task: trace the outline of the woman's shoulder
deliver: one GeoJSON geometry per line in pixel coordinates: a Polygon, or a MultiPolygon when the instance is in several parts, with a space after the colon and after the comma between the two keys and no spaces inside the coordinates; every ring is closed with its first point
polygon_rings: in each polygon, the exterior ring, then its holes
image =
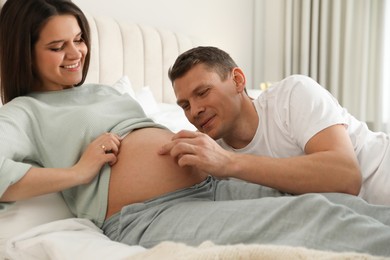
{"type": "Polygon", "coordinates": [[[26,96],[21,96],[11,100],[11,101],[5,104],[0,107],[0,124],[7,122],[13,122],[22,121],[26,118],[28,118],[27,114],[31,113],[31,112],[34,108],[34,100],[32,97],[26,96]]]}
{"type": "Polygon", "coordinates": [[[1,106],[0,109],[1,112],[6,111],[10,110],[8,109],[19,108],[28,108],[35,99],[32,97],[28,95],[24,96],[20,96],[13,99],[7,103],[1,106]]]}

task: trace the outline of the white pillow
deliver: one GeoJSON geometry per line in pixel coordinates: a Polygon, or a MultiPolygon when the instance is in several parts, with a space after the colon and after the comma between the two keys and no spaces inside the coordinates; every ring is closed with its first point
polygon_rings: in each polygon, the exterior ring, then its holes
{"type": "Polygon", "coordinates": [[[159,111],[156,113],[149,115],[155,122],[165,126],[171,130],[172,132],[176,133],[181,130],[189,130],[196,131],[196,128],[190,123],[186,117],[182,108],[176,104],[158,103],[158,107],[159,111]]]}
{"type": "Polygon", "coordinates": [[[154,95],[149,86],[143,86],[139,91],[134,91],[131,85],[131,83],[127,76],[124,76],[116,82],[113,87],[123,94],[127,93],[132,97],[140,104],[144,111],[146,115],[152,119],[157,123],[161,124],[168,128],[173,132],[177,132],[183,129],[196,131],[196,129],[186,118],[183,110],[177,104],[161,103],[156,102],[154,95]]]}
{"type": "Polygon", "coordinates": [[[159,112],[159,108],[156,101],[154,96],[149,86],[145,86],[140,89],[139,91],[135,92],[132,87],[131,83],[129,79],[126,75],[123,75],[117,82],[113,84],[113,87],[118,91],[123,94],[128,94],[133,98],[140,104],[144,111],[147,116],[154,114],[159,112]]]}
{"type": "Polygon", "coordinates": [[[159,108],[155,99],[154,95],[151,90],[149,86],[145,86],[140,89],[140,90],[136,92],[136,99],[142,107],[144,111],[147,116],[151,116],[153,114],[160,112],[159,108]]]}
{"type": "Polygon", "coordinates": [[[116,82],[112,85],[112,87],[122,94],[129,94],[132,98],[136,99],[136,96],[131,84],[130,80],[129,80],[128,76],[124,75],[116,82]]]}

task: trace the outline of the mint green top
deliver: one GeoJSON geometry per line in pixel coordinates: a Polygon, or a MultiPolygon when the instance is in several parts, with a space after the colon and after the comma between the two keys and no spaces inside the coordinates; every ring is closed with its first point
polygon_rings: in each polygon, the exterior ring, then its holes
{"type": "MultiPolygon", "coordinates": [[[[94,84],[87,84],[79,87],[58,91],[32,93],[28,96],[18,97],[0,108],[0,195],[4,193],[8,186],[16,182],[23,177],[32,165],[49,168],[63,168],[73,166],[79,159],[85,148],[98,136],[106,132],[111,132],[121,136],[137,128],[152,127],[162,127],[146,117],[140,105],[128,95],[122,95],[110,86],[106,86],[94,84]]],[[[91,219],[97,226],[102,227],[107,207],[107,203],[110,168],[107,164],[89,185],[82,185],[62,191],[63,196],[71,211],[78,217],[91,219]]]]}

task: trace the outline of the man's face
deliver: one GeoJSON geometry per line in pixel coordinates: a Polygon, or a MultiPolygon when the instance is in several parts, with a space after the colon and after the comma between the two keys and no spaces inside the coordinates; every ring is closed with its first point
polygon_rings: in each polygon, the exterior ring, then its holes
{"type": "Polygon", "coordinates": [[[241,105],[240,97],[241,91],[238,90],[232,74],[229,74],[226,80],[222,81],[220,77],[216,72],[202,64],[199,64],[195,66],[182,77],[175,80],[173,86],[177,100],[177,104],[183,109],[188,120],[200,131],[207,134],[214,139],[218,139],[223,137],[231,131],[237,118],[240,114],[241,105]]]}

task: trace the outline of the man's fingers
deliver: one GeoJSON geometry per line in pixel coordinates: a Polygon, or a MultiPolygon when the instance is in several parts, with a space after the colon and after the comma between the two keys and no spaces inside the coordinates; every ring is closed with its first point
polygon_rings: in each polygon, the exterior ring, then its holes
{"type": "Polygon", "coordinates": [[[173,148],[177,148],[177,146],[181,147],[181,144],[187,144],[196,145],[197,139],[194,138],[197,137],[199,133],[194,132],[186,130],[182,130],[173,136],[171,142],[166,144],[162,146],[158,152],[158,154],[163,155],[170,153],[171,153],[173,148]]]}
{"type": "Polygon", "coordinates": [[[169,154],[171,150],[175,144],[174,142],[169,142],[171,143],[168,143],[164,145],[159,149],[158,154],[163,155],[169,154]]]}
{"type": "Polygon", "coordinates": [[[173,141],[165,145],[160,149],[158,153],[161,155],[164,155],[169,154],[173,157],[177,157],[188,154],[195,154],[196,152],[196,145],[194,145],[190,142],[177,141],[173,141]]]}
{"type": "Polygon", "coordinates": [[[175,140],[185,138],[194,138],[198,136],[199,134],[199,132],[196,132],[188,130],[181,130],[172,137],[172,140],[175,140]]]}
{"type": "Polygon", "coordinates": [[[177,162],[180,167],[189,166],[196,166],[197,164],[197,157],[195,155],[191,154],[183,154],[178,157],[177,162]]]}

